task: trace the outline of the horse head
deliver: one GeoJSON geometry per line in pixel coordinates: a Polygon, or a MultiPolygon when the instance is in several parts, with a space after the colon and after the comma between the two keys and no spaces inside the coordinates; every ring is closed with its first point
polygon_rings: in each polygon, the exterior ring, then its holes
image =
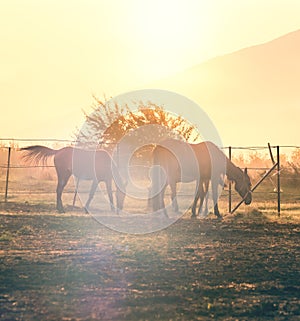
{"type": "Polygon", "coordinates": [[[247,172],[247,168],[246,167],[244,171],[240,171],[242,172],[242,174],[240,178],[235,180],[235,189],[238,193],[244,200],[245,205],[249,205],[252,201],[251,182],[249,176],[247,172]]]}

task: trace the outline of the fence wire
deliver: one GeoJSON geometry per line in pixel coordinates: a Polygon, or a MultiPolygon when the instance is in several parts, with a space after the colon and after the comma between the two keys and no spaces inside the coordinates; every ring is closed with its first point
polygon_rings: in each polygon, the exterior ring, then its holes
{"type": "MultiPolygon", "coordinates": [[[[5,201],[18,195],[38,194],[50,193],[40,190],[33,190],[34,186],[26,185],[21,189],[22,183],[26,177],[34,178],[37,174],[36,170],[39,170],[40,180],[46,180],[42,177],[49,175],[48,180],[56,181],[55,171],[50,174],[42,169],[51,170],[56,167],[50,164],[40,165],[23,164],[21,158],[18,153],[19,146],[25,143],[34,143],[39,142],[45,144],[52,144],[59,148],[76,143],[72,140],[56,139],[34,139],[30,138],[26,139],[0,138],[0,192],[4,197],[5,201]],[[8,154],[9,148],[12,152],[8,160],[8,154]]],[[[299,152],[300,146],[293,145],[284,145],[279,147],[280,151],[280,157],[284,157],[286,162],[282,164],[279,173],[275,170],[263,183],[264,188],[259,189],[255,191],[255,195],[261,195],[260,199],[265,196],[268,200],[274,195],[274,203],[276,200],[275,196],[277,185],[277,176],[280,175],[281,185],[281,202],[286,203],[295,203],[300,202],[300,153],[299,156],[299,163],[293,164],[287,161],[287,155],[286,150],[299,152]]],[[[247,164],[247,154],[249,158],[251,153],[264,152],[264,161],[268,162],[270,166],[266,165],[258,166],[249,166],[250,176],[256,180],[263,176],[272,166],[272,160],[265,155],[269,154],[269,146],[228,146],[221,149],[228,155],[230,148],[233,161],[238,160],[241,154],[247,164]]],[[[228,198],[229,192],[227,188],[222,195],[222,197],[228,198]]],[[[233,199],[237,196],[233,188],[231,192],[233,199]]],[[[65,193],[74,193],[71,187],[65,193]]],[[[271,150],[275,149],[278,147],[271,145],[271,150]]],[[[259,153],[255,156],[259,159],[259,153]]],[[[51,193],[55,194],[55,189],[51,193]]]]}

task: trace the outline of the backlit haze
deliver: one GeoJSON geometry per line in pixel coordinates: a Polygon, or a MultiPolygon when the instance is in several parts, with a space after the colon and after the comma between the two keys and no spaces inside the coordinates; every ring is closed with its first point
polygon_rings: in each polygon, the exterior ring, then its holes
{"type": "MultiPolygon", "coordinates": [[[[197,91],[197,84],[191,81],[191,70],[210,59],[256,45],[260,45],[300,29],[300,1],[248,0],[243,1],[225,0],[202,1],[198,0],[149,0],[141,1],[137,0],[77,1],[37,0],[17,1],[0,1],[0,103],[1,107],[0,138],[47,138],[70,139],[84,121],[83,110],[89,111],[93,102],[92,95],[108,98],[128,91],[152,87],[173,90],[192,99],[202,107],[216,124],[224,143],[232,145],[264,145],[269,141],[273,144],[300,144],[300,133],[293,132],[296,118],[300,119],[300,98],[295,97],[287,105],[284,116],[275,117],[270,94],[267,99],[262,92],[262,99],[249,100],[248,92],[240,91],[238,103],[232,103],[221,88],[220,78],[216,79],[217,87],[212,76],[219,77],[218,62],[213,66],[214,72],[210,69],[204,86],[205,92],[197,91]],[[264,128],[256,131],[255,116],[262,127],[262,118],[266,120],[264,128]],[[260,114],[255,113],[247,121],[247,114],[251,114],[251,110],[258,110],[260,114]],[[211,96],[219,97],[219,101],[211,100],[211,96]],[[179,83],[175,78],[183,77],[179,83]]],[[[287,88],[294,88],[300,69],[300,62],[288,69],[298,73],[291,78],[287,88]]],[[[263,60],[271,64],[273,52],[260,51],[260,55],[266,54],[271,57],[263,60]]],[[[290,94],[284,90],[282,106],[290,94]]],[[[299,50],[300,36],[291,40],[298,42],[295,50],[299,50]]],[[[287,54],[276,51],[277,57],[287,54]]],[[[244,74],[240,69],[239,78],[244,74]]],[[[238,63],[233,69],[239,69],[238,63]]],[[[264,77],[264,83],[270,81],[264,77]]],[[[273,89],[278,93],[278,87],[273,89]]],[[[199,73],[204,72],[200,67],[199,73]]]]}

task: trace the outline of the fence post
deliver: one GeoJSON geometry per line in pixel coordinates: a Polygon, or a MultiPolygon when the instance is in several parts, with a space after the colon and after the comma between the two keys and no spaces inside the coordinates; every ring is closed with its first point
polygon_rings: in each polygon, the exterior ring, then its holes
{"type": "MultiPolygon", "coordinates": [[[[232,185],[230,180],[229,183],[229,203],[228,201],[229,205],[229,213],[231,213],[232,207],[232,185]]],[[[232,154],[232,149],[230,145],[229,147],[229,159],[231,162],[232,154]]]]}
{"type": "Polygon", "coordinates": [[[275,163],[275,162],[272,151],[272,148],[269,142],[268,145],[269,152],[273,166],[275,163]]]}
{"type": "Polygon", "coordinates": [[[11,151],[11,147],[8,147],[8,154],[7,165],[6,178],[5,195],[5,203],[7,202],[8,194],[8,189],[9,179],[10,165],[11,151]]]}
{"type": "Polygon", "coordinates": [[[279,146],[277,146],[277,203],[278,215],[280,218],[281,206],[281,197],[280,192],[281,194],[280,177],[280,153],[279,146]]]}

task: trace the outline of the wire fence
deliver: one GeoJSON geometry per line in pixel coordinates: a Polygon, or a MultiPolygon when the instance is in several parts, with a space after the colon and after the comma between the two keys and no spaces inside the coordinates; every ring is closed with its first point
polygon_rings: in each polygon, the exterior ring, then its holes
{"type": "MultiPolygon", "coordinates": [[[[272,146],[232,146],[222,147],[225,154],[236,164],[241,167],[247,167],[254,186],[259,181],[255,194],[254,200],[264,201],[273,201],[276,206],[279,214],[282,204],[300,204],[300,146],[287,145],[285,146],[272,146]]],[[[45,139],[22,139],[0,138],[0,200],[7,202],[17,197],[23,197],[34,194],[39,195],[44,194],[55,193],[56,175],[53,164],[37,165],[26,164],[22,159],[19,147],[39,143],[50,146],[56,149],[75,144],[73,140],[45,139]],[[52,187],[45,190],[46,184],[52,187]]],[[[233,187],[229,182],[228,187],[223,194],[223,198],[228,198],[230,213],[234,208],[232,204],[238,200],[233,187]]],[[[74,186],[71,186],[65,191],[70,194],[74,193],[74,186]]]]}

